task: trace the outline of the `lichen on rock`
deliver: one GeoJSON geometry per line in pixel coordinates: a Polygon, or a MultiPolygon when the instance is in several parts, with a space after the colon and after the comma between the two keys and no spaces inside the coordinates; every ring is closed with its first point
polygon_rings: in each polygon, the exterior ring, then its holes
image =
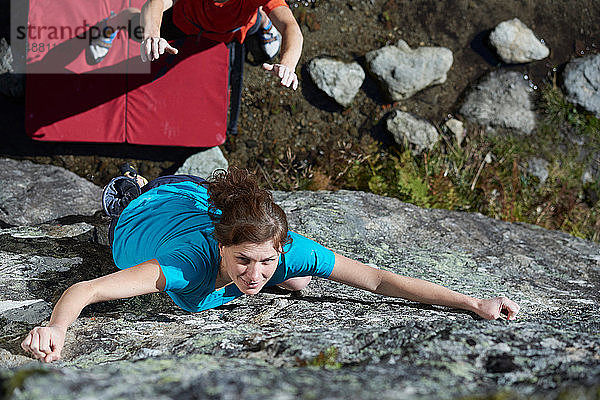
{"type": "MultiPolygon", "coordinates": [[[[508,295],[523,307],[516,322],[481,320],[472,313],[381,296],[317,278],[300,297],[276,289],[245,297],[221,307],[192,315],[177,308],[164,293],[89,306],[68,331],[63,360],[48,368],[5,353],[18,354],[18,342],[32,324],[0,325],[0,359],[12,360],[11,369],[0,369],[4,382],[20,381],[14,377],[23,375],[13,399],[124,398],[366,398],[455,398],[495,392],[498,387],[535,398],[554,397],[565,387],[579,386],[585,395],[600,383],[598,295],[600,276],[600,247],[595,243],[529,225],[505,223],[476,214],[423,209],[397,200],[364,193],[340,192],[274,192],[276,200],[288,214],[292,229],[318,241],[340,253],[400,274],[427,279],[474,296],[508,295]]],[[[106,247],[67,238],[44,237],[31,240],[0,234],[0,245],[16,259],[27,254],[56,258],[57,246],[66,259],[81,257],[78,263],[59,262],[55,271],[37,275],[49,280],[31,281],[31,290],[49,304],[75,279],[88,279],[114,270],[106,247]]],[[[29,263],[31,269],[42,268],[40,263],[29,263]]]]}

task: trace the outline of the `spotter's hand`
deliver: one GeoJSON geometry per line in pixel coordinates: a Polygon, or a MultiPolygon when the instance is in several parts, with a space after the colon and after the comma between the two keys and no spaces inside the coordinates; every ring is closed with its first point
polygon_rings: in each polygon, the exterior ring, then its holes
{"type": "Polygon", "coordinates": [[[281,79],[281,85],[292,88],[295,91],[298,87],[298,78],[294,71],[289,67],[283,64],[272,64],[264,63],[262,67],[264,70],[269,71],[275,76],[281,79]]]}
{"type": "Polygon", "coordinates": [[[178,54],[178,50],[170,45],[165,39],[158,37],[148,37],[141,42],[141,47],[140,54],[142,62],[151,61],[157,60],[160,56],[166,52],[174,55],[178,54]]]}

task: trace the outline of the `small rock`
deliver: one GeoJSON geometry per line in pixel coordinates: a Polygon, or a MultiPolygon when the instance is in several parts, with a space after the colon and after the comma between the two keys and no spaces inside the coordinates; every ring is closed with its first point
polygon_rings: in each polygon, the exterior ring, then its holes
{"type": "Polygon", "coordinates": [[[533,101],[531,97],[532,90],[522,75],[516,72],[501,72],[493,71],[470,89],[460,109],[460,113],[470,120],[480,125],[513,129],[529,134],[535,129],[536,123],[533,101]]]}
{"type": "Polygon", "coordinates": [[[572,102],[595,114],[596,117],[600,118],[600,54],[598,54],[575,59],[568,63],[564,72],[564,83],[567,93],[567,99],[572,102]]]}
{"type": "Polygon", "coordinates": [[[412,50],[404,40],[399,40],[396,46],[391,45],[367,53],[365,57],[370,71],[378,79],[389,95],[395,101],[405,99],[410,97],[419,91],[429,86],[444,83],[447,77],[447,73],[453,62],[453,54],[449,49],[442,47],[422,47],[412,50]]]}
{"type": "Polygon", "coordinates": [[[544,184],[547,179],[549,175],[548,168],[549,162],[543,159],[539,158],[532,158],[527,161],[528,166],[527,171],[528,173],[536,177],[540,180],[540,184],[544,184]]]}
{"type": "Polygon", "coordinates": [[[530,29],[517,18],[502,22],[490,33],[490,43],[495,47],[498,54],[505,63],[525,63],[543,59],[549,56],[549,50],[535,35],[530,29]]]}
{"type": "Polygon", "coordinates": [[[214,147],[193,155],[187,159],[181,167],[177,170],[176,174],[185,174],[198,176],[206,179],[210,177],[213,172],[218,169],[228,169],[228,163],[219,147],[214,147]]]}
{"type": "Polygon", "coordinates": [[[398,144],[403,145],[407,143],[414,146],[413,154],[418,154],[427,149],[432,149],[439,140],[439,135],[435,127],[425,120],[416,117],[412,114],[396,110],[387,121],[387,129],[393,134],[394,138],[398,144]]]}
{"type": "Polygon", "coordinates": [[[100,200],[102,192],[101,188],[69,171],[56,166],[35,164],[29,161],[20,161],[9,159],[0,159],[0,182],[2,182],[2,190],[0,194],[0,220],[13,225],[33,225],[70,215],[92,215],[97,211],[102,209],[100,200]]]}
{"type": "Polygon", "coordinates": [[[454,118],[447,121],[446,121],[445,125],[449,131],[453,133],[455,136],[456,141],[459,147],[460,146],[461,146],[464,139],[466,135],[465,136],[465,131],[464,124],[460,121],[454,118]]]}
{"type": "Polygon", "coordinates": [[[600,176],[600,154],[596,154],[588,165],[582,174],[581,180],[584,185],[586,184],[595,182],[600,176]]]}
{"type": "Polygon", "coordinates": [[[359,64],[355,62],[351,63],[347,63],[327,58],[315,58],[308,64],[308,70],[311,77],[316,86],[332,98],[339,104],[345,107],[348,107],[359,90],[365,78],[365,73],[359,64]]]}

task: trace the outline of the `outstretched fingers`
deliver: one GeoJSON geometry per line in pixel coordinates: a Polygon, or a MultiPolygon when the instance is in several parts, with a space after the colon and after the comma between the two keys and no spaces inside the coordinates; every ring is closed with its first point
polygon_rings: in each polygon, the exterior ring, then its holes
{"type": "Polygon", "coordinates": [[[158,59],[162,54],[167,53],[175,55],[178,54],[178,50],[170,45],[166,39],[158,37],[148,37],[142,41],[141,46],[140,55],[142,62],[150,61],[154,61],[158,59]]]}
{"type": "Polygon", "coordinates": [[[281,80],[281,85],[283,86],[293,88],[291,89],[296,90],[298,86],[298,80],[297,76],[293,70],[289,67],[285,65],[281,64],[273,64],[263,63],[263,70],[271,72],[275,76],[281,80]]]}
{"type": "Polygon", "coordinates": [[[174,55],[178,53],[178,50],[170,45],[169,44],[166,40],[161,38],[159,41],[159,52],[161,55],[165,53],[166,52],[174,55]]]}

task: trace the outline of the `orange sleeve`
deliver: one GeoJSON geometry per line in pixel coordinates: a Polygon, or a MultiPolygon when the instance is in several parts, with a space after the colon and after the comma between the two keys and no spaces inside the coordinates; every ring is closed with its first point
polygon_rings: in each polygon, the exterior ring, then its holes
{"type": "Polygon", "coordinates": [[[263,11],[268,15],[276,8],[281,6],[285,6],[288,7],[287,3],[283,0],[270,0],[265,4],[263,6],[263,11]]]}

